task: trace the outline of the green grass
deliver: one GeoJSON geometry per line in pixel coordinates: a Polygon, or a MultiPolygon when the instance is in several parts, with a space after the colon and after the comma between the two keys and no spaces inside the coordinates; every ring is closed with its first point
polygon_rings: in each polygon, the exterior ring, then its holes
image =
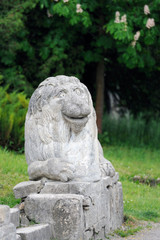
{"type": "MultiPolygon", "coordinates": [[[[136,148],[113,146],[109,146],[104,148],[104,153],[106,158],[111,161],[117,172],[119,172],[120,178],[121,183],[122,181],[124,200],[124,213],[126,216],[130,216],[140,220],[156,221],[160,221],[160,184],[155,187],[150,187],[149,185],[137,183],[132,181],[132,178],[137,175],[144,177],[146,176],[157,179],[156,178],[160,177],[160,150],[153,150],[145,148],[136,148]]],[[[0,149],[0,204],[6,204],[12,207],[19,201],[14,199],[13,192],[13,187],[20,182],[28,180],[27,167],[24,155],[16,154],[12,152],[8,152],[0,149]]]]}
{"type": "Polygon", "coordinates": [[[132,182],[132,178],[137,175],[144,177],[146,176],[157,179],[160,175],[160,150],[152,150],[144,148],[138,148],[120,147],[110,146],[105,148],[104,149],[105,157],[110,160],[118,173],[119,171],[120,179],[121,183],[122,181],[124,200],[124,214],[128,216],[132,216],[140,220],[160,221],[160,184],[154,187],[150,187],[149,185],[132,182]]]}
{"type": "Polygon", "coordinates": [[[145,116],[145,114],[140,113],[136,118],[131,115],[127,118],[123,117],[118,119],[114,119],[109,116],[105,113],[103,120],[103,133],[101,137],[103,142],[104,138],[105,138],[104,133],[108,134],[107,135],[107,139],[109,139],[109,143],[112,145],[120,145],[137,147],[141,146],[142,147],[147,146],[153,149],[159,149],[160,137],[160,130],[159,117],[154,116],[150,117],[145,116]]]}
{"type": "Polygon", "coordinates": [[[0,147],[0,204],[6,204],[12,207],[18,203],[19,203],[19,200],[17,200],[14,198],[13,191],[13,187],[20,182],[28,180],[27,167],[27,166],[24,155],[22,154],[17,154],[13,152],[10,152],[3,150],[0,147]]]}
{"type": "Polygon", "coordinates": [[[126,237],[130,235],[133,235],[137,232],[143,229],[142,228],[142,227],[139,226],[139,227],[131,229],[125,230],[123,230],[119,229],[115,231],[116,234],[122,237],[126,237]]]}

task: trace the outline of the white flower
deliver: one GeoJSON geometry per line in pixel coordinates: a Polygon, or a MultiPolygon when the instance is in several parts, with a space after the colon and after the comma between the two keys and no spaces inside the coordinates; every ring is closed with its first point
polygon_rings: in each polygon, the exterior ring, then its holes
{"type": "Polygon", "coordinates": [[[120,14],[120,12],[118,11],[116,11],[115,16],[115,21],[113,22],[118,23],[120,23],[120,18],[119,20],[120,14]]]}
{"type": "Polygon", "coordinates": [[[69,0],[63,0],[64,4],[65,3],[69,2],[69,0]]]}
{"type": "Polygon", "coordinates": [[[117,12],[115,13],[116,17],[120,17],[120,12],[119,11],[115,11],[117,12]]]}
{"type": "Polygon", "coordinates": [[[155,26],[155,22],[153,18],[152,19],[150,18],[147,20],[146,27],[149,29],[155,26]]]}
{"type": "Polygon", "coordinates": [[[135,35],[134,36],[134,40],[137,41],[139,39],[140,35],[140,31],[137,31],[135,35]]]}
{"type": "Polygon", "coordinates": [[[134,47],[135,47],[136,43],[135,39],[133,42],[132,40],[131,46],[134,47]]]}
{"type": "Polygon", "coordinates": [[[53,1],[58,2],[60,0],[55,0],[53,1]]]}
{"type": "Polygon", "coordinates": [[[121,22],[122,22],[126,23],[127,21],[127,19],[126,14],[121,17],[121,22]]]}
{"type": "Polygon", "coordinates": [[[78,13],[82,13],[83,11],[82,7],[81,9],[81,4],[76,4],[76,12],[78,13]]]}
{"type": "Polygon", "coordinates": [[[144,9],[144,14],[146,15],[150,14],[150,10],[147,4],[146,6],[145,4],[144,9]]]}

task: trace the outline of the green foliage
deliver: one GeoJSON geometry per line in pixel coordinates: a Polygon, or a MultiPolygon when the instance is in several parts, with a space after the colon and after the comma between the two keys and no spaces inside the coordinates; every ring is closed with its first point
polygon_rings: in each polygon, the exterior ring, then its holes
{"type": "Polygon", "coordinates": [[[143,114],[139,114],[136,118],[132,116],[128,118],[123,117],[118,119],[114,119],[110,117],[106,114],[104,117],[103,122],[103,131],[108,133],[107,138],[107,142],[109,137],[109,142],[110,144],[119,145],[125,145],[137,147],[142,146],[140,147],[147,146],[153,148],[159,148],[160,136],[160,130],[159,121],[158,117],[157,119],[152,117],[146,120],[143,114]]]}
{"type": "Polygon", "coordinates": [[[0,145],[2,146],[6,146],[12,149],[17,150],[23,150],[24,140],[24,128],[25,116],[27,111],[28,105],[28,101],[23,93],[17,93],[15,92],[8,94],[5,88],[0,87],[0,139],[0,145]]]}
{"type": "Polygon", "coordinates": [[[111,1],[85,0],[69,0],[67,3],[62,0],[57,1],[47,0],[0,0],[0,7],[1,12],[0,21],[0,43],[1,47],[0,52],[0,84],[3,86],[9,85],[8,92],[16,90],[18,92],[24,91],[27,96],[31,95],[35,87],[43,80],[47,77],[60,74],[70,75],[74,75],[82,79],[85,84],[94,89],[96,75],[97,63],[103,59],[105,60],[105,70],[106,88],[120,92],[120,97],[129,107],[134,113],[149,108],[149,111],[155,112],[160,111],[159,96],[159,81],[158,77],[160,68],[159,63],[160,50],[159,49],[160,39],[159,34],[159,11],[158,13],[159,0],[149,3],[150,14],[146,16],[143,12],[143,8],[146,3],[145,1],[123,1],[117,0],[111,1]],[[115,23],[114,20],[116,11],[120,11],[120,17],[127,13],[127,31],[125,31],[125,22],[115,23]],[[148,18],[155,18],[155,27],[147,29],[146,24],[148,18]],[[140,31],[140,37],[136,43],[135,47],[131,46],[136,31],[140,31]],[[147,96],[145,99],[137,104],[133,103],[133,97],[134,95],[141,100],[141,94],[147,96]],[[77,4],[81,4],[82,12],[77,12],[77,4]],[[130,71],[125,68],[134,69],[134,72],[130,71]],[[112,78],[108,77],[112,70],[112,78]],[[129,85],[131,91],[126,91],[129,85]],[[88,68],[92,66],[91,70],[88,68]]]}
{"type": "Polygon", "coordinates": [[[20,91],[25,90],[28,95],[33,91],[27,79],[22,66],[20,62],[18,62],[17,53],[22,51],[26,53],[27,58],[31,59],[33,56],[33,51],[34,51],[27,38],[28,32],[25,25],[26,13],[36,6],[37,0],[22,0],[24,1],[16,0],[17,1],[9,0],[2,0],[0,4],[1,13],[0,20],[0,33],[1,37],[0,42],[1,46],[0,55],[0,60],[1,64],[0,67],[0,71],[3,77],[3,80],[5,80],[4,84],[9,84],[11,89],[15,89],[20,91]],[[18,81],[16,80],[18,76],[18,81]]]}
{"type": "Polygon", "coordinates": [[[113,15],[111,20],[105,25],[106,33],[110,33],[116,42],[116,47],[119,54],[118,55],[119,62],[123,63],[129,68],[147,68],[146,71],[152,71],[159,68],[159,50],[154,46],[158,46],[160,42],[158,40],[160,36],[159,30],[159,25],[160,21],[158,11],[159,5],[159,1],[150,2],[148,5],[151,13],[144,15],[144,6],[148,3],[145,1],[140,1],[134,2],[129,1],[125,3],[121,1],[117,0],[113,4],[115,8],[113,13],[114,15],[116,11],[120,12],[119,23],[115,22],[114,16],[113,15]],[[148,29],[146,26],[148,19],[154,19],[156,25],[148,29]],[[121,22],[121,18],[125,13],[127,17],[126,28],[124,22],[121,22]],[[138,30],[140,32],[140,36],[138,40],[135,41],[134,36],[138,30]],[[134,40],[136,45],[133,45],[134,40]]]}
{"type": "Polygon", "coordinates": [[[109,141],[108,133],[106,132],[107,131],[103,132],[103,134],[99,134],[98,137],[99,140],[102,145],[108,145],[109,141]]]}
{"type": "Polygon", "coordinates": [[[0,75],[3,79],[2,86],[9,85],[8,91],[16,90],[17,91],[24,91],[29,97],[33,91],[33,87],[37,87],[38,83],[45,79],[47,76],[61,74],[81,76],[84,71],[85,64],[83,60],[83,51],[84,53],[83,43],[80,45],[81,38],[79,38],[80,30],[76,23],[83,23],[86,27],[90,24],[89,21],[88,13],[84,11],[83,13],[76,13],[76,5],[75,1],[66,4],[62,1],[56,4],[56,2],[49,2],[52,4],[47,6],[47,1],[42,1],[41,6],[44,9],[40,9],[40,1],[38,0],[22,0],[24,1],[16,0],[17,1],[9,0],[5,1],[1,0],[0,7],[2,14],[0,17],[0,31],[1,37],[0,42],[1,46],[0,53],[0,75]],[[47,11],[44,7],[51,7],[47,11]],[[50,16],[51,12],[55,17],[50,16]],[[75,22],[71,24],[70,21],[75,22]],[[75,25],[74,27],[70,25],[75,25]]]}
{"type": "Polygon", "coordinates": [[[58,1],[56,2],[48,0],[40,0],[41,9],[42,8],[46,7],[49,10],[50,14],[54,14],[53,15],[57,14],[58,16],[62,16],[68,19],[70,24],[73,25],[75,25],[79,23],[79,22],[83,24],[86,27],[90,26],[92,24],[91,21],[89,14],[85,9],[87,7],[86,4],[82,4],[83,10],[83,12],[81,12],[77,13],[76,10],[77,0],[75,0],[69,1],[65,3],[62,1],[58,1]]]}

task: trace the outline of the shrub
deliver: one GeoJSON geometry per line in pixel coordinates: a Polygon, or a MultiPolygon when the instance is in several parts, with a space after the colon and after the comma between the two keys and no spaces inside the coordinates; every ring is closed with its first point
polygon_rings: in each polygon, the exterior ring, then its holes
{"type": "Polygon", "coordinates": [[[19,93],[15,92],[8,94],[6,88],[4,88],[0,87],[0,145],[14,150],[23,151],[24,141],[24,127],[25,117],[27,110],[29,101],[26,97],[24,93],[19,93]]]}
{"type": "Polygon", "coordinates": [[[117,119],[112,118],[106,114],[103,120],[103,133],[107,132],[108,133],[109,143],[111,144],[126,145],[130,146],[139,147],[146,146],[154,148],[159,148],[160,138],[160,130],[159,119],[157,118],[150,117],[150,119],[146,119],[144,115],[143,114],[139,114],[136,118],[132,116],[131,116],[127,118],[124,117],[117,119]]]}

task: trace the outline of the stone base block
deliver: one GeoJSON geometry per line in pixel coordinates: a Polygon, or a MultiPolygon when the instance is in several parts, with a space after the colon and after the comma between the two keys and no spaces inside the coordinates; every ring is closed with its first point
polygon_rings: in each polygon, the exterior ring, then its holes
{"type": "Polygon", "coordinates": [[[19,235],[21,240],[51,240],[52,234],[51,235],[51,230],[49,224],[36,224],[38,225],[34,225],[29,227],[21,228],[17,229],[17,235],[19,235]]]}
{"type": "Polygon", "coordinates": [[[40,190],[41,186],[41,181],[25,181],[27,182],[22,182],[16,185],[13,189],[14,194],[16,199],[23,198],[27,197],[29,194],[36,193],[40,190]]]}
{"type": "Polygon", "coordinates": [[[16,229],[14,225],[15,224],[10,223],[5,225],[4,225],[0,227],[0,239],[3,240],[15,240],[16,238],[16,229]]]}
{"type": "Polygon", "coordinates": [[[52,233],[55,239],[63,240],[64,239],[73,240],[82,239],[83,223],[83,208],[82,210],[83,202],[83,196],[79,195],[71,194],[32,194],[27,197],[25,204],[25,213],[30,220],[34,220],[35,222],[44,223],[49,223],[52,227],[52,233]]]}
{"type": "Polygon", "coordinates": [[[8,224],[10,221],[10,210],[9,206],[5,205],[0,205],[0,226],[5,225],[3,224],[8,224]]]}
{"type": "Polygon", "coordinates": [[[58,240],[90,240],[105,239],[105,235],[121,226],[123,222],[123,200],[122,187],[120,182],[118,182],[118,173],[113,178],[107,177],[97,182],[68,182],[66,183],[49,181],[41,183],[41,189],[38,194],[31,194],[24,200],[24,213],[27,217],[27,219],[35,221],[37,223],[47,223],[51,225],[53,237],[58,240]]]}
{"type": "Polygon", "coordinates": [[[20,223],[20,212],[18,208],[11,208],[10,211],[10,219],[11,223],[12,223],[16,226],[14,227],[19,227],[20,223]]]}

